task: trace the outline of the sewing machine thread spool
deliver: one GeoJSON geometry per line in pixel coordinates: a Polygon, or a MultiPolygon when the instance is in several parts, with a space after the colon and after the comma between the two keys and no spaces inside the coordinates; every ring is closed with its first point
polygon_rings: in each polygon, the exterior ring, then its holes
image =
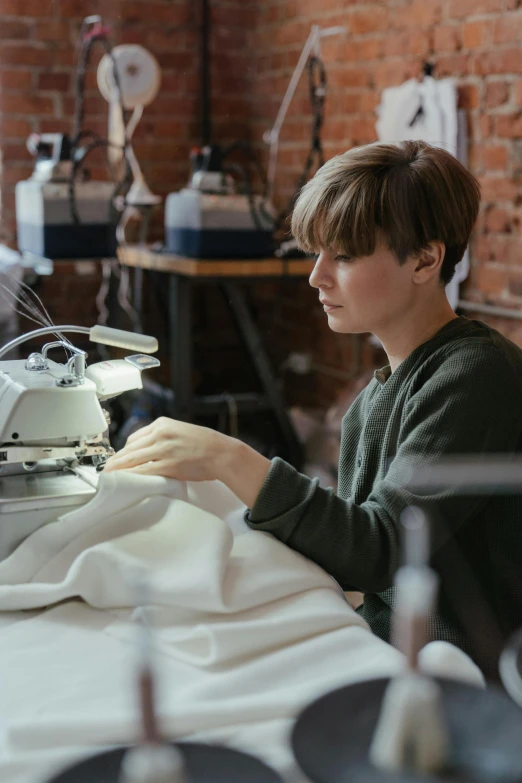
{"type": "Polygon", "coordinates": [[[426,515],[419,507],[409,507],[404,511],[401,519],[405,533],[404,540],[405,565],[398,570],[395,576],[396,602],[392,624],[392,643],[405,655],[408,669],[414,671],[418,669],[418,654],[427,641],[427,617],[434,609],[438,586],[438,577],[427,565],[429,557],[429,530],[426,515]]]}

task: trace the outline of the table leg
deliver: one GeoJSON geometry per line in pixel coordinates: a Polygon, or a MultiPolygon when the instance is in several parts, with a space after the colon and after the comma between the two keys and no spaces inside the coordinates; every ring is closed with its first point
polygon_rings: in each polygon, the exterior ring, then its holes
{"type": "Polygon", "coordinates": [[[134,268],[133,291],[133,295],[134,321],[133,325],[135,333],[143,333],[142,319],[143,313],[143,269],[139,267],[134,268]]]}
{"type": "Polygon", "coordinates": [[[173,393],[172,417],[179,420],[190,421],[192,417],[192,340],[191,317],[191,286],[190,279],[183,275],[169,274],[169,310],[171,381],[173,393]]]}
{"type": "Polygon", "coordinates": [[[299,469],[302,463],[302,448],[299,442],[282,397],[277,387],[276,380],[273,375],[270,363],[262,342],[261,337],[249,310],[243,293],[239,285],[234,282],[224,282],[222,286],[227,303],[231,310],[242,338],[252,359],[258,376],[271,406],[275,413],[278,424],[288,447],[289,460],[293,466],[299,469]]]}

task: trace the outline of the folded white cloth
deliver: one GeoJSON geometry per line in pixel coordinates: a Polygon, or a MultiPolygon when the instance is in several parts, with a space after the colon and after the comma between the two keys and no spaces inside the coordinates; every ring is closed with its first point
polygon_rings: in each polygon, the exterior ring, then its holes
{"type": "MultiPolygon", "coordinates": [[[[392,674],[402,669],[402,655],[371,634],[365,622],[350,608],[337,584],[325,572],[269,535],[249,530],[242,520],[243,506],[224,486],[217,483],[185,484],[170,480],[118,472],[102,476],[97,494],[90,503],[39,529],[0,565],[0,692],[0,780],[12,783],[34,783],[63,763],[101,746],[132,741],[138,729],[133,678],[135,631],[132,619],[136,604],[133,578],[146,572],[150,583],[150,616],[155,627],[154,642],[159,673],[160,715],[167,736],[219,740],[263,757],[291,779],[299,779],[286,740],[293,717],[313,698],[348,681],[392,674]],[[20,610],[31,610],[28,619],[21,620],[20,610]]],[[[480,684],[480,673],[464,655],[463,675],[480,684]]]]}

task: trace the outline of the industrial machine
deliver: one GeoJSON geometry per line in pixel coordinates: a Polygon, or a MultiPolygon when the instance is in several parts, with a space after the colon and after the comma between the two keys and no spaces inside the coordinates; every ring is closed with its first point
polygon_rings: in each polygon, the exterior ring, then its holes
{"type": "Polygon", "coordinates": [[[28,180],[18,182],[15,191],[18,246],[20,252],[51,259],[113,256],[116,248],[115,226],[117,214],[113,205],[115,186],[113,182],[91,181],[80,181],[74,177],[73,171],[75,156],[69,137],[62,133],[31,134],[27,142],[28,149],[35,157],[34,172],[28,180]]]}
{"type": "Polygon", "coordinates": [[[242,192],[239,192],[235,181],[231,174],[232,166],[227,167],[226,162],[228,151],[212,145],[204,145],[201,150],[195,150],[191,156],[192,174],[188,187],[167,196],[165,207],[165,235],[166,249],[170,252],[186,256],[204,258],[235,258],[264,257],[273,255],[274,247],[273,232],[275,224],[275,211],[264,195],[253,194],[245,170],[236,163],[234,168],[242,175],[242,192]]]}
{"type": "Polygon", "coordinates": [[[51,520],[87,502],[95,493],[97,485],[96,472],[102,468],[112,451],[106,432],[110,422],[100,403],[124,392],[142,387],[141,371],[159,365],[159,361],[147,354],[155,352],[158,346],[155,338],[100,326],[90,328],[75,326],[46,326],[18,337],[0,348],[0,560],[5,558],[30,534],[51,520]],[[72,344],[64,335],[71,332],[85,334],[94,342],[143,352],[120,359],[104,361],[87,366],[87,353],[72,344]],[[54,334],[57,338],[25,359],[2,359],[8,352],[26,341],[47,334],[54,334]],[[65,351],[67,358],[65,364],[51,359],[48,354],[56,349],[65,351]]]}
{"type": "Polygon", "coordinates": [[[115,255],[117,243],[117,227],[119,223],[125,224],[137,206],[153,206],[161,201],[147,186],[132,147],[131,139],[145,106],[156,96],[160,85],[160,68],[155,58],[143,47],[136,45],[110,46],[107,29],[98,15],[84,19],[80,36],[81,50],[77,71],[76,110],[72,136],[61,133],[31,134],[26,145],[35,159],[34,172],[28,180],[16,184],[16,213],[19,250],[24,254],[53,259],[70,258],[109,258],[115,255]],[[90,49],[95,41],[102,43],[106,51],[98,66],[97,79],[100,91],[109,104],[109,127],[107,139],[83,127],[85,74],[90,49]],[[107,151],[107,162],[111,169],[111,181],[89,181],[84,170],[85,160],[92,151],[102,148],[107,151]]]}
{"type": "Polygon", "coordinates": [[[246,141],[237,141],[226,147],[221,147],[211,141],[210,84],[210,23],[209,0],[200,0],[201,20],[200,56],[201,62],[201,142],[190,154],[191,174],[188,186],[167,196],[165,207],[165,251],[185,256],[205,258],[250,258],[272,256],[275,248],[273,236],[276,221],[275,212],[268,199],[266,176],[253,150],[246,141]],[[254,193],[249,167],[241,162],[238,156],[233,155],[241,149],[261,175],[263,193],[254,193]]]}

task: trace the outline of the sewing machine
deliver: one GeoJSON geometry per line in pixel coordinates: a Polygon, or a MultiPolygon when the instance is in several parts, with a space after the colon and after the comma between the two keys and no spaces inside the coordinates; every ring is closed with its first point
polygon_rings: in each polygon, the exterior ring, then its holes
{"type": "Polygon", "coordinates": [[[46,523],[87,502],[96,492],[97,474],[113,451],[106,435],[110,420],[100,403],[125,391],[142,388],[141,371],[159,365],[159,361],[147,354],[155,352],[158,346],[155,338],[100,326],[89,328],[73,326],[50,326],[30,332],[7,343],[0,351],[0,560],[6,558],[26,537],[46,523]],[[73,345],[64,335],[69,332],[88,334],[90,341],[145,352],[119,359],[86,365],[87,354],[73,345]],[[1,360],[12,349],[29,339],[46,334],[54,334],[59,338],[43,346],[41,352],[33,353],[25,360],[1,360]],[[67,361],[63,364],[48,357],[49,352],[58,348],[67,353],[67,361]]]}

